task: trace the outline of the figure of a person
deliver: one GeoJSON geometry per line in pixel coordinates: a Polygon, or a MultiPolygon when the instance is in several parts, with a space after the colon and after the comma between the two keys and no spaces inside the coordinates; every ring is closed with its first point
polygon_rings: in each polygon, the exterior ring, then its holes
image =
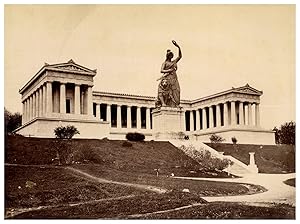
{"type": "Polygon", "coordinates": [[[177,68],[177,62],[182,58],[182,54],[180,46],[173,39],[172,43],[179,49],[178,57],[174,60],[171,59],[175,56],[171,50],[167,50],[166,59],[163,63],[161,67],[161,72],[163,76],[157,80],[161,80],[158,89],[158,101],[160,101],[161,106],[163,106],[178,107],[180,103],[180,88],[176,72],[177,68]],[[164,89],[164,85],[165,81],[169,85],[170,89],[166,90],[164,89]]]}

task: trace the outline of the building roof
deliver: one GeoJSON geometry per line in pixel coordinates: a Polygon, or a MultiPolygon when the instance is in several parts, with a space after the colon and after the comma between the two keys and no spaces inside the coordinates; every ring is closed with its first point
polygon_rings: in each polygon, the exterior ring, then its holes
{"type": "Polygon", "coordinates": [[[25,90],[28,87],[36,80],[47,70],[51,71],[70,72],[85,75],[91,76],[95,76],[97,72],[97,70],[96,69],[92,70],[90,69],[75,63],[71,58],[69,61],[65,63],[53,64],[49,65],[51,64],[45,63],[45,65],[27,82],[19,91],[19,93],[22,94],[25,90]]]}
{"type": "MultiPolygon", "coordinates": [[[[193,100],[181,100],[181,102],[188,103],[196,103],[196,102],[205,100],[226,94],[233,93],[237,93],[248,94],[252,95],[261,96],[263,93],[263,91],[260,91],[252,87],[248,84],[244,85],[246,86],[237,87],[237,88],[232,87],[232,88],[218,93],[203,97],[193,100]]],[[[119,97],[124,98],[139,99],[150,100],[154,100],[157,98],[152,96],[138,95],[122,93],[103,92],[101,91],[93,91],[94,96],[95,95],[113,97],[119,97]]]]}

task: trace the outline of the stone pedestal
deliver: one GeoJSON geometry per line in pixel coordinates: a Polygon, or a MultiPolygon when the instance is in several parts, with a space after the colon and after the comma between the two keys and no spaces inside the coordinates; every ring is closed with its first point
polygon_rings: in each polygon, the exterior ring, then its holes
{"type": "Polygon", "coordinates": [[[163,139],[165,140],[170,139],[179,138],[179,132],[183,132],[184,130],[183,123],[184,125],[184,111],[182,108],[164,107],[160,107],[162,108],[157,108],[152,111],[153,126],[153,130],[154,138],[157,139],[163,139]]]}
{"type": "Polygon", "coordinates": [[[251,173],[258,173],[258,168],[256,164],[255,165],[255,160],[254,156],[255,152],[249,152],[250,157],[250,161],[248,167],[251,171],[251,173]]]}

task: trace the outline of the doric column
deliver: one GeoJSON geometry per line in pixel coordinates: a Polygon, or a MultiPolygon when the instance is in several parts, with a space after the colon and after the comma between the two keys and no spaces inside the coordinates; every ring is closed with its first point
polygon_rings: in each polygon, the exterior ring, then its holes
{"type": "Polygon", "coordinates": [[[31,97],[30,95],[27,99],[28,103],[27,108],[27,121],[30,121],[31,119],[31,97]]]}
{"type": "Polygon", "coordinates": [[[43,97],[42,88],[43,87],[39,88],[39,115],[40,117],[43,116],[43,97]]]}
{"type": "Polygon", "coordinates": [[[101,115],[100,108],[100,104],[96,104],[96,118],[98,119],[102,118],[100,117],[101,115]]]}
{"type": "Polygon", "coordinates": [[[220,104],[217,104],[216,107],[216,127],[221,127],[221,113],[220,104]]]}
{"type": "Polygon", "coordinates": [[[146,129],[149,129],[150,131],[151,127],[150,122],[151,124],[150,119],[151,113],[150,112],[150,108],[147,107],[146,110],[146,129]]]}
{"type": "Polygon", "coordinates": [[[80,114],[80,107],[81,109],[80,104],[80,85],[76,84],[75,83],[74,96],[74,108],[75,114],[80,114]]]}
{"type": "Polygon", "coordinates": [[[92,86],[88,86],[87,91],[87,113],[88,115],[92,115],[93,117],[93,109],[92,94],[92,86]]]}
{"type": "Polygon", "coordinates": [[[106,120],[107,122],[111,122],[111,105],[107,104],[106,111],[106,120]]]}
{"type": "Polygon", "coordinates": [[[32,110],[32,118],[35,118],[36,116],[36,96],[35,92],[32,94],[33,99],[32,103],[33,101],[32,110]]]}
{"type": "Polygon", "coordinates": [[[122,126],[121,111],[121,105],[117,105],[117,128],[120,128],[121,130],[122,126]]]}
{"type": "Polygon", "coordinates": [[[40,101],[39,96],[39,92],[40,91],[36,90],[35,95],[36,100],[35,109],[35,116],[38,117],[39,117],[39,112],[40,114],[39,109],[39,103],[40,101]]]}
{"type": "Polygon", "coordinates": [[[194,131],[194,114],[192,110],[190,112],[190,131],[194,131]]]}
{"type": "Polygon", "coordinates": [[[46,85],[43,85],[42,90],[43,94],[42,92],[43,106],[42,104],[43,110],[42,109],[43,114],[41,115],[45,116],[47,112],[47,104],[46,89],[46,85]]]}
{"type": "Polygon", "coordinates": [[[183,114],[182,119],[181,123],[182,121],[182,126],[183,130],[181,130],[185,132],[186,130],[186,115],[185,114],[186,112],[183,108],[183,114]]]}
{"type": "Polygon", "coordinates": [[[214,122],[213,115],[213,108],[211,105],[209,108],[209,128],[213,128],[214,127],[214,123],[213,120],[214,122]]]}
{"type": "Polygon", "coordinates": [[[48,115],[52,114],[53,109],[52,96],[52,82],[47,82],[47,111],[48,115]]]}
{"type": "Polygon", "coordinates": [[[249,107],[247,103],[245,106],[245,125],[249,125],[249,107]]]}
{"type": "Polygon", "coordinates": [[[203,129],[207,129],[207,119],[206,108],[203,108],[202,111],[202,121],[203,129]]]}
{"type": "Polygon", "coordinates": [[[236,124],[236,112],[235,105],[235,101],[231,101],[231,126],[237,125],[236,124]]]}
{"type": "Polygon", "coordinates": [[[196,111],[196,131],[199,130],[200,130],[200,111],[198,108],[196,111]]]}
{"type": "Polygon", "coordinates": [[[65,83],[60,83],[60,113],[66,113],[66,87],[65,83]]]}
{"type": "Polygon", "coordinates": [[[131,106],[127,106],[127,128],[130,129],[132,128],[131,111],[131,106]]]}
{"type": "Polygon", "coordinates": [[[22,104],[22,126],[25,122],[25,116],[26,108],[25,110],[26,105],[25,107],[25,101],[23,101],[22,104]]]}
{"type": "Polygon", "coordinates": [[[226,101],[223,105],[224,106],[223,109],[224,107],[223,111],[224,115],[223,113],[224,122],[224,126],[227,127],[228,125],[228,105],[226,101]]]}
{"type": "Polygon", "coordinates": [[[33,97],[34,96],[30,95],[30,120],[32,120],[33,116],[33,97]]]}
{"type": "Polygon", "coordinates": [[[139,107],[137,107],[137,129],[141,129],[141,108],[139,107]]]}
{"type": "Polygon", "coordinates": [[[252,105],[249,101],[249,105],[248,109],[249,115],[248,114],[249,118],[249,125],[252,126],[253,125],[252,112],[252,105]]]}
{"type": "Polygon", "coordinates": [[[239,125],[244,125],[244,113],[243,106],[243,102],[239,102],[239,125]]]}
{"type": "Polygon", "coordinates": [[[260,116],[259,103],[256,103],[255,106],[255,125],[259,127],[260,125],[260,116]]]}

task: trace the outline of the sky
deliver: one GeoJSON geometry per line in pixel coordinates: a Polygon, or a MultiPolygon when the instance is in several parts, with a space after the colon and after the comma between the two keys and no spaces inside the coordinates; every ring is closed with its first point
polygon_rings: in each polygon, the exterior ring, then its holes
{"type": "Polygon", "coordinates": [[[4,67],[5,71],[4,82],[4,105],[10,112],[22,112],[21,96],[17,91],[46,63],[52,64],[66,62],[72,59],[77,63],[91,69],[97,69],[93,90],[144,95],[156,96],[158,83],[156,79],[160,77],[160,68],[165,58],[166,50],[171,49],[177,57],[177,48],[170,43],[174,38],[181,47],[183,56],[178,65],[177,73],[181,89],[181,99],[195,99],[235,87],[239,87],[247,84],[263,92],[261,99],[261,125],[268,129],[278,126],[287,121],[295,120],[295,5],[290,5],[5,5],[4,26],[4,67]]]}

